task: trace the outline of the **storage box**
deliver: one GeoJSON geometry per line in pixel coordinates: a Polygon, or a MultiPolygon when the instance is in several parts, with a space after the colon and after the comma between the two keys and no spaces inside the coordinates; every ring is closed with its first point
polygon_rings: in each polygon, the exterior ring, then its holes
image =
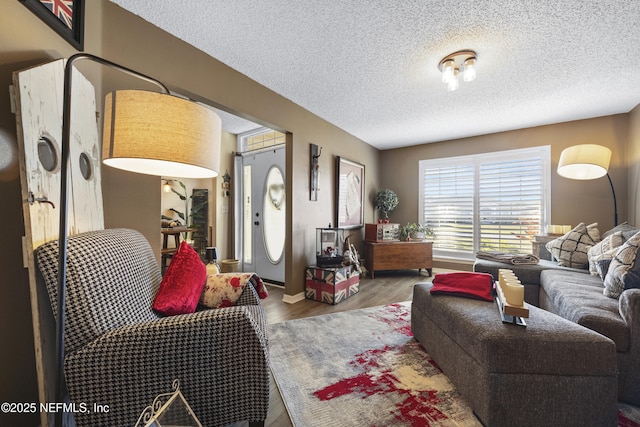
{"type": "Polygon", "coordinates": [[[315,300],[334,305],[359,292],[359,273],[352,270],[351,266],[335,268],[322,268],[315,266],[310,266],[305,269],[305,298],[315,300]]]}
{"type": "Polygon", "coordinates": [[[316,263],[318,267],[340,267],[343,261],[344,233],[344,229],[336,228],[316,228],[316,263]]]}
{"type": "Polygon", "coordinates": [[[398,241],[400,238],[400,225],[393,223],[378,223],[376,224],[365,224],[365,240],[374,242],[389,241],[398,241]]]}

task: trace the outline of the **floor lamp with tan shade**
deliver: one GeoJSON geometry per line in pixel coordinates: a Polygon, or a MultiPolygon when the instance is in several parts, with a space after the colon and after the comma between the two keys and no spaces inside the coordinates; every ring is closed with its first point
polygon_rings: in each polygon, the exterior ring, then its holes
{"type": "MultiPolygon", "coordinates": [[[[72,70],[75,63],[80,60],[89,60],[157,85],[160,92],[137,90],[122,90],[109,93],[106,98],[104,108],[103,163],[112,167],[144,174],[190,178],[212,178],[218,175],[220,158],[221,120],[213,111],[197,103],[171,95],[165,85],[155,79],[94,55],[80,53],[69,58],[65,65],[61,154],[61,177],[58,273],[57,330],[57,401],[62,402],[66,391],[64,381],[64,325],[68,219],[68,175],[71,132],[71,114],[72,70]]],[[[58,412],[55,421],[55,427],[63,426],[62,412],[58,412]]]]}
{"type": "Polygon", "coordinates": [[[614,226],[618,226],[618,217],[616,195],[612,181],[608,172],[611,156],[611,151],[609,148],[595,144],[582,144],[569,147],[562,151],[558,165],[557,171],[559,175],[570,179],[583,180],[597,179],[606,175],[608,179],[613,196],[614,212],[614,226]]]}

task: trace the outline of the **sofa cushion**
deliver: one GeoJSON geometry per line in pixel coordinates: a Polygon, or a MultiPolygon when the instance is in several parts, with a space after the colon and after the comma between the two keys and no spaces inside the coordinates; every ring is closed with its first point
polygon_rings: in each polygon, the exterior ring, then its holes
{"type": "Polygon", "coordinates": [[[477,259],[474,264],[473,271],[492,274],[494,280],[498,280],[498,270],[505,269],[511,269],[525,287],[525,301],[530,304],[537,306],[539,305],[539,294],[540,276],[541,272],[547,269],[557,269],[576,273],[585,274],[589,271],[582,269],[577,269],[559,266],[556,262],[545,260],[540,260],[538,264],[534,265],[514,265],[481,259],[477,259]]]}
{"type": "Polygon", "coordinates": [[[597,272],[603,282],[608,272],[608,270],[612,260],[612,258],[602,258],[604,259],[600,259],[596,262],[596,266],[597,272]]]}
{"type": "Polygon", "coordinates": [[[184,240],[180,246],[178,252],[174,255],[170,264],[162,279],[158,293],[153,303],[153,307],[157,312],[167,316],[174,315],[191,313],[195,312],[199,300],[206,282],[206,268],[199,256],[184,240]]]}
{"type": "Polygon", "coordinates": [[[604,283],[605,288],[603,294],[608,297],[617,299],[625,289],[640,288],[640,256],[637,256],[640,248],[640,231],[624,243],[616,253],[612,260],[605,278],[604,283]]]}
{"type": "Polygon", "coordinates": [[[521,282],[523,284],[540,285],[540,275],[543,270],[553,269],[567,271],[584,274],[587,270],[560,266],[555,262],[547,260],[540,260],[538,264],[532,265],[512,265],[493,261],[477,259],[474,264],[473,269],[474,272],[480,272],[492,274],[494,280],[498,280],[498,273],[499,269],[511,269],[521,282]]]}
{"type": "Polygon", "coordinates": [[[588,250],[598,242],[599,238],[599,232],[597,229],[597,224],[591,224],[588,228],[584,223],[580,223],[573,229],[561,237],[551,241],[546,244],[546,248],[553,256],[557,260],[559,265],[568,267],[579,268],[584,268],[588,263],[588,250]]]}
{"type": "Polygon", "coordinates": [[[625,240],[627,240],[640,230],[626,222],[623,223],[616,226],[612,229],[607,231],[602,235],[602,239],[603,239],[616,232],[621,231],[625,240]]]}
{"type": "MultiPolygon", "coordinates": [[[[157,319],[157,315],[151,310],[151,301],[161,282],[161,274],[154,252],[145,237],[135,230],[125,229],[105,229],[69,236],[67,250],[67,267],[65,341],[65,354],[72,353],[107,332],[125,325],[149,321],[157,319]]],[[[57,318],[58,284],[58,239],[48,242],[39,247],[36,252],[38,266],[48,290],[53,313],[57,318]]]]}
{"type": "Polygon", "coordinates": [[[588,250],[589,270],[592,275],[598,275],[597,262],[602,259],[612,259],[619,247],[623,245],[626,239],[623,236],[623,231],[618,231],[608,235],[602,240],[588,250]]]}
{"type": "Polygon", "coordinates": [[[625,352],[629,350],[630,340],[630,332],[625,322],[620,315],[618,301],[607,297],[602,294],[603,286],[600,277],[583,274],[578,275],[569,271],[565,271],[557,270],[546,270],[541,273],[541,291],[540,306],[566,319],[605,335],[614,341],[618,352],[625,352]]]}

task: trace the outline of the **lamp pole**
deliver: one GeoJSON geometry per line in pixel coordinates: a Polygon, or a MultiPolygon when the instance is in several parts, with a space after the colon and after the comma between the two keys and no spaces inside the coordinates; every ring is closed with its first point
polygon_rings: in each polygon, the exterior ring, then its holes
{"type": "MultiPolygon", "coordinates": [[[[63,98],[62,137],[61,146],[61,187],[59,204],[61,208],[59,222],[58,253],[58,287],[56,343],[57,366],[56,389],[56,402],[61,403],[65,397],[66,387],[64,381],[64,337],[65,315],[65,297],[68,219],[68,172],[71,130],[71,103],[73,64],[79,60],[87,59],[118,70],[127,74],[157,85],[163,93],[169,94],[168,88],[163,84],[155,79],[94,55],[83,53],[79,53],[70,57],[65,64],[63,98]]],[[[63,425],[64,420],[62,411],[57,411],[55,418],[55,427],[59,427],[63,425]]]]}
{"type": "Polygon", "coordinates": [[[614,226],[618,226],[618,216],[617,205],[616,196],[613,184],[609,174],[607,173],[606,175],[608,179],[611,189],[613,197],[614,209],[614,226]]]}

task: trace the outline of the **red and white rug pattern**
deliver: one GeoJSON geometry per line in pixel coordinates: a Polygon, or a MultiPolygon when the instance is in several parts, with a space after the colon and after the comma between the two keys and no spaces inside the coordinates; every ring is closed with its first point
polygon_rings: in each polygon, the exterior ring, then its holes
{"type": "MultiPolygon", "coordinates": [[[[414,339],[410,326],[410,302],[296,320],[270,325],[271,361],[273,374],[294,426],[302,427],[431,426],[451,426],[468,427],[481,425],[463,398],[429,355],[414,339]]],[[[619,427],[640,427],[640,414],[637,408],[621,406],[619,410],[619,427]]]]}
{"type": "Polygon", "coordinates": [[[456,389],[412,336],[410,326],[410,309],[407,303],[369,309],[357,310],[271,325],[271,350],[272,370],[294,425],[302,427],[330,426],[481,426],[456,389]]]}

